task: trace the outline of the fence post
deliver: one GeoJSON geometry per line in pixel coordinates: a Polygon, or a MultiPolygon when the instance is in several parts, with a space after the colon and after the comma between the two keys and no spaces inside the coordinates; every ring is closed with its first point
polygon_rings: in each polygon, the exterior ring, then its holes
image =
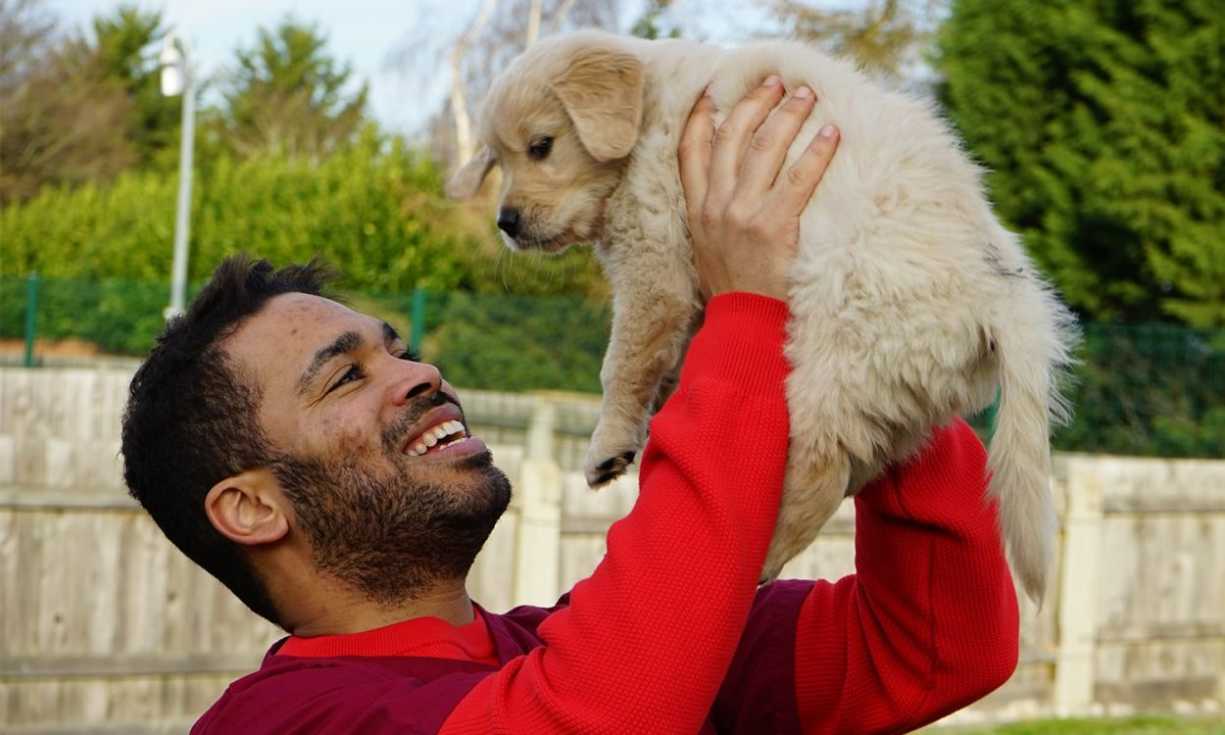
{"type": "Polygon", "coordinates": [[[528,428],[525,455],[522,467],[521,514],[517,533],[513,604],[552,605],[559,596],[562,474],[553,456],[555,406],[545,399],[537,399],[528,428]]]}
{"type": "Polygon", "coordinates": [[[1100,469],[1091,465],[1095,460],[1070,457],[1063,459],[1066,463],[1064,536],[1060,564],[1061,568],[1057,615],[1058,625],[1058,643],[1052,708],[1057,716],[1086,713],[1093,703],[1094,693],[1096,629],[1099,560],[1103,517],[1103,490],[1100,479],[1100,469]]]}
{"type": "Polygon", "coordinates": [[[30,274],[27,279],[26,302],[24,367],[31,367],[35,366],[34,349],[36,334],[36,319],[40,282],[37,272],[30,274]]]}
{"type": "Polygon", "coordinates": [[[412,291],[410,350],[419,357],[425,324],[426,290],[417,286],[412,291]]]}

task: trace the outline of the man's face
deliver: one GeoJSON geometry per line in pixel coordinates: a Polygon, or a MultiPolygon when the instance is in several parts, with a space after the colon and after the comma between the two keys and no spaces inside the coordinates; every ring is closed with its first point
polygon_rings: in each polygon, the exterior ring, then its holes
{"type": "Polygon", "coordinates": [[[469,437],[456,394],[433,366],[407,359],[404,345],[389,325],[329,300],[304,294],[276,296],[224,343],[241,380],[260,386],[260,423],[276,456],[271,466],[296,511],[290,527],[306,535],[317,568],[359,589],[376,601],[390,603],[410,598],[435,581],[462,577],[510,500],[509,482],[493,464],[488,450],[479,438],[469,437]]]}

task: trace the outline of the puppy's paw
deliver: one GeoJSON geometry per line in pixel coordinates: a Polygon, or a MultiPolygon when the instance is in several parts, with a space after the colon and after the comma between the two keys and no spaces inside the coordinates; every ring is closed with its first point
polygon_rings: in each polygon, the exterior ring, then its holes
{"type": "Polygon", "coordinates": [[[585,468],[585,475],[589,486],[595,488],[605,485],[623,474],[633,462],[636,455],[635,451],[627,450],[618,455],[601,460],[599,458],[589,459],[585,468]]]}
{"type": "Polygon", "coordinates": [[[777,580],[782,570],[782,565],[768,561],[761,574],[758,581],[758,585],[763,585],[771,583],[777,580]]]}
{"type": "Polygon", "coordinates": [[[780,575],[785,564],[804,547],[797,548],[785,538],[785,534],[776,533],[768,552],[757,584],[762,585],[776,581],[780,575]]]}

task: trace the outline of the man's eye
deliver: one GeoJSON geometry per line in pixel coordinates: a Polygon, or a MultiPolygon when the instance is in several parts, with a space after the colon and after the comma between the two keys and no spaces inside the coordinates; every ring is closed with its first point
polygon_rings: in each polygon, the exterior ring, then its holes
{"type": "Polygon", "coordinates": [[[550,154],[553,142],[553,138],[548,136],[543,136],[532,141],[528,149],[529,157],[535,160],[543,160],[550,154]]]}
{"type": "Polygon", "coordinates": [[[396,356],[399,359],[412,362],[420,362],[420,356],[412,350],[407,350],[396,356]]]}
{"type": "Polygon", "coordinates": [[[353,380],[361,379],[362,373],[359,367],[355,365],[348,369],[338,381],[331,386],[328,391],[329,393],[334,390],[353,380]]]}

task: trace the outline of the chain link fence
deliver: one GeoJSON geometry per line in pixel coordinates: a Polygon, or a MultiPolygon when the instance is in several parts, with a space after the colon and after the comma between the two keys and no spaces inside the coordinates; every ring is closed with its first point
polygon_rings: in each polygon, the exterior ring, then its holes
{"type": "MultiPolygon", "coordinates": [[[[1124,325],[1091,323],[1083,325],[1084,341],[1078,356],[1080,361],[1067,391],[1075,410],[1073,422],[1055,433],[1055,446],[1061,450],[1124,455],[1180,457],[1225,457],[1225,331],[1196,330],[1170,325],[1124,325]]],[[[438,365],[451,383],[465,387],[506,391],[554,390],[599,393],[598,373],[609,332],[612,311],[606,302],[575,297],[540,297],[419,290],[405,294],[340,293],[352,307],[387,320],[428,360],[438,365]]],[[[41,279],[0,277],[0,360],[27,364],[87,362],[96,354],[138,357],[148,350],[162,326],[169,285],[150,281],[41,279]]],[[[980,430],[989,431],[990,414],[973,419],[980,430]]]]}

